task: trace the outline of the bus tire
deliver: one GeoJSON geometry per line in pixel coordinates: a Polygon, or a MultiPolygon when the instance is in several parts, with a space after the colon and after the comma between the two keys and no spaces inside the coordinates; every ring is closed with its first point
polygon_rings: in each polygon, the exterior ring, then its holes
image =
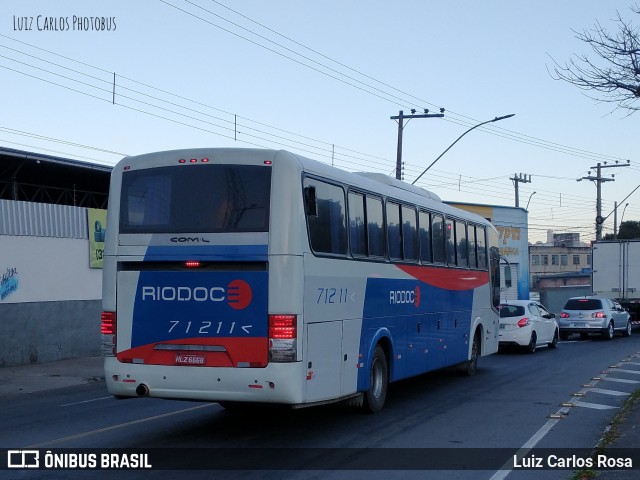
{"type": "Polygon", "coordinates": [[[370,385],[368,390],[364,394],[363,408],[366,413],[377,413],[383,409],[387,393],[389,378],[389,369],[386,355],[382,347],[378,343],[374,350],[370,365],[370,385]]]}
{"type": "Polygon", "coordinates": [[[473,340],[471,351],[471,358],[465,362],[461,363],[460,369],[461,373],[467,376],[474,376],[477,371],[477,367],[478,359],[480,355],[481,351],[481,342],[480,331],[476,330],[473,340]]]}

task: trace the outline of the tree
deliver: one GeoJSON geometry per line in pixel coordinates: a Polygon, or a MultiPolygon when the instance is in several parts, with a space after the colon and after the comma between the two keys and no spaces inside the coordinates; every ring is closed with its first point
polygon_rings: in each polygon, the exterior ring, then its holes
{"type": "Polygon", "coordinates": [[[640,221],[625,221],[620,224],[620,226],[617,237],[613,234],[608,234],[603,237],[603,240],[628,239],[636,239],[640,238],[640,221]]]}
{"type": "MultiPolygon", "coordinates": [[[[614,20],[618,27],[617,32],[611,33],[597,21],[592,29],[580,32],[574,31],[576,38],[589,46],[595,55],[595,60],[585,54],[575,56],[563,65],[558,64],[554,59],[555,79],[568,82],[584,90],[597,92],[593,99],[600,102],[615,103],[616,107],[627,111],[629,116],[640,109],[638,102],[640,98],[640,31],[621,16],[619,12],[615,12],[618,17],[614,20]]],[[[636,4],[629,9],[634,13],[640,14],[640,6],[636,4]]]]}

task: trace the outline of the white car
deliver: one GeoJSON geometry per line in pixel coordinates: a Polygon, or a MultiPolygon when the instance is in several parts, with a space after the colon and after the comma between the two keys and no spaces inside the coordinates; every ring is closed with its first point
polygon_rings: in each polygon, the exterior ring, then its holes
{"type": "Polygon", "coordinates": [[[534,353],[539,345],[547,345],[551,348],[556,348],[559,336],[559,328],[554,314],[549,312],[543,305],[538,302],[530,300],[512,300],[500,305],[499,347],[512,346],[524,347],[530,353],[534,353]]]}

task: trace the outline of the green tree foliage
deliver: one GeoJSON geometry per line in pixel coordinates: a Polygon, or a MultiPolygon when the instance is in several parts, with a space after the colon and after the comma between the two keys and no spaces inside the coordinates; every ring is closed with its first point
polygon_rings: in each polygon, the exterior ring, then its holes
{"type": "MultiPolygon", "coordinates": [[[[618,233],[617,239],[640,239],[640,221],[625,221],[621,223],[618,233]]],[[[603,236],[603,240],[614,240],[617,238],[612,234],[607,234],[603,236]]]]}

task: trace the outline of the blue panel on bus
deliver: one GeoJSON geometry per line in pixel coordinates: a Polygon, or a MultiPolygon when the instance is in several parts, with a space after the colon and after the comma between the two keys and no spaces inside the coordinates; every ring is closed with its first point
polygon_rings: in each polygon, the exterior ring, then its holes
{"type": "Polygon", "coordinates": [[[161,260],[182,260],[186,259],[201,260],[205,259],[212,260],[237,261],[266,261],[268,253],[268,245],[181,245],[179,246],[148,246],[145,258],[146,261],[161,260]]]}
{"type": "Polygon", "coordinates": [[[268,272],[194,272],[142,271],[139,276],[133,313],[131,348],[159,342],[186,339],[236,338],[259,337],[268,337],[267,297],[268,281],[268,272]]]}
{"type": "MultiPolygon", "coordinates": [[[[391,380],[397,380],[409,376],[440,368],[452,361],[460,361],[461,351],[466,357],[466,353],[474,290],[449,290],[435,287],[415,279],[399,279],[369,278],[367,282],[364,307],[360,351],[366,355],[370,353],[370,346],[378,341],[377,335],[387,331],[391,335],[393,362],[394,366],[391,371],[391,380]]],[[[358,390],[362,391],[368,388],[369,366],[366,358],[364,368],[359,369],[358,380],[358,390]]]]}

